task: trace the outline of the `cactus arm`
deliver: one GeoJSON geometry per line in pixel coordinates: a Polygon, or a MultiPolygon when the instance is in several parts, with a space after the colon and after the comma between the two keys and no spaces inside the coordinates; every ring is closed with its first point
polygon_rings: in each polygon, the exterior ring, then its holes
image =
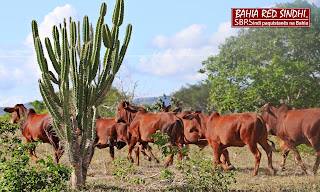
{"type": "Polygon", "coordinates": [[[124,57],[126,53],[127,48],[131,38],[132,29],[132,25],[130,24],[128,24],[126,29],[126,33],[124,41],[120,51],[118,63],[119,63],[119,68],[120,66],[123,61],[124,57]]]}
{"type": "Polygon", "coordinates": [[[92,63],[92,67],[89,73],[89,77],[88,82],[91,82],[95,77],[96,76],[99,64],[100,55],[101,43],[101,34],[102,36],[101,29],[104,21],[104,17],[106,12],[106,5],[104,2],[101,6],[100,16],[98,20],[96,28],[94,46],[94,50],[91,62],[92,63]]]}
{"type": "Polygon", "coordinates": [[[89,25],[89,20],[87,15],[85,15],[83,19],[83,35],[82,33],[83,37],[82,36],[83,40],[83,43],[87,43],[90,39],[89,32],[90,34],[89,25]]]}
{"type": "Polygon", "coordinates": [[[77,49],[79,56],[81,52],[81,44],[80,29],[80,21],[78,21],[78,25],[77,29],[78,33],[77,38],[78,36],[77,41],[77,49]]]}
{"type": "Polygon", "coordinates": [[[102,27],[102,34],[104,45],[107,48],[111,48],[113,43],[111,37],[111,33],[107,24],[104,24],[102,27]]]}
{"type": "Polygon", "coordinates": [[[47,106],[50,113],[59,123],[63,121],[63,120],[60,114],[59,115],[59,111],[61,111],[60,107],[55,104],[51,99],[49,95],[51,95],[50,94],[47,90],[44,84],[39,79],[39,85],[40,91],[46,105],[47,106]]]}
{"type": "Polygon", "coordinates": [[[122,0],[117,0],[116,4],[115,5],[112,21],[114,25],[118,26],[122,25],[124,13],[124,1],[122,0]]]}
{"type": "Polygon", "coordinates": [[[52,47],[50,40],[47,36],[45,39],[45,43],[48,54],[54,68],[58,75],[59,73],[60,75],[61,70],[59,65],[55,57],[52,47]]]}
{"type": "Polygon", "coordinates": [[[52,34],[53,36],[55,51],[55,55],[57,60],[59,61],[61,58],[61,52],[60,43],[59,34],[58,27],[55,25],[53,28],[52,34]]]}

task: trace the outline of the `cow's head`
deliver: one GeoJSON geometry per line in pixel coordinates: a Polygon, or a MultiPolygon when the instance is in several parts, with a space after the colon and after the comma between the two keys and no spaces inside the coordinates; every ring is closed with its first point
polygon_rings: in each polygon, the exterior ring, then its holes
{"type": "Polygon", "coordinates": [[[185,131],[190,133],[195,132],[200,132],[201,128],[200,126],[201,126],[200,120],[199,113],[189,113],[191,114],[187,114],[182,117],[183,119],[188,120],[189,120],[188,123],[185,123],[185,131]]]}
{"type": "Polygon", "coordinates": [[[117,122],[123,122],[127,124],[130,124],[135,116],[137,112],[147,112],[145,111],[147,110],[142,107],[138,107],[130,105],[128,102],[125,101],[121,103],[118,108],[117,116],[115,120],[117,122]]]}
{"type": "Polygon", "coordinates": [[[160,112],[169,112],[171,109],[171,105],[168,105],[168,106],[161,110],[160,112]]]}
{"type": "Polygon", "coordinates": [[[270,102],[269,102],[265,104],[260,108],[260,111],[261,115],[266,123],[266,127],[268,132],[269,132],[273,135],[275,135],[277,131],[277,123],[279,115],[279,110],[270,102]]]}
{"type": "Polygon", "coordinates": [[[20,121],[22,110],[24,107],[24,105],[22,104],[17,104],[13,107],[6,107],[4,110],[4,111],[9,113],[13,113],[12,120],[11,118],[11,123],[16,123],[20,121]]]}

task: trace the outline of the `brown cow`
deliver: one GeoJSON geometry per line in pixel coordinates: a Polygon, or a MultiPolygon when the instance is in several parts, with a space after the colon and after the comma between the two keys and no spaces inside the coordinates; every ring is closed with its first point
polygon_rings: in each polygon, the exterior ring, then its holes
{"type": "Polygon", "coordinates": [[[301,144],[305,144],[315,149],[317,156],[313,169],[314,174],[316,174],[320,161],[320,108],[307,109],[297,110],[291,110],[291,107],[287,105],[283,105],[278,109],[273,105],[269,102],[264,105],[260,108],[262,115],[266,122],[268,131],[275,135],[279,138],[280,146],[283,151],[283,159],[281,165],[281,170],[285,170],[285,161],[288,154],[291,149],[301,166],[301,167],[305,174],[307,174],[305,165],[303,164],[300,156],[298,151],[296,147],[301,144]]]}
{"type": "Polygon", "coordinates": [[[185,119],[196,119],[196,121],[191,121],[191,123],[197,122],[195,126],[199,129],[201,134],[207,139],[214,152],[215,159],[214,163],[214,167],[221,165],[223,169],[228,170],[233,169],[233,166],[228,166],[224,163],[220,161],[220,157],[222,154],[225,155],[227,160],[229,159],[227,152],[225,149],[230,146],[237,147],[242,147],[248,145],[250,151],[254,154],[255,158],[255,166],[253,172],[250,176],[254,176],[257,174],[260,162],[261,154],[257,147],[258,142],[263,148],[265,150],[268,157],[268,168],[272,175],[275,173],[272,164],[272,148],[268,143],[266,126],[261,116],[256,114],[247,113],[239,114],[234,114],[225,116],[221,116],[216,112],[209,117],[199,113],[188,114],[183,117],[185,119]]]}
{"type": "MultiPolygon", "coordinates": [[[[118,149],[122,149],[125,145],[129,145],[130,141],[130,135],[126,124],[122,122],[117,123],[116,121],[115,123],[115,118],[109,119],[98,118],[96,122],[96,132],[97,136],[95,141],[93,145],[94,147],[98,147],[99,149],[109,147],[109,152],[113,162],[114,160],[114,147],[115,145],[118,149]]],[[[151,153],[151,157],[154,158],[153,160],[158,163],[159,162],[154,156],[151,151],[151,148],[148,144],[146,147],[149,153],[151,153]]],[[[146,159],[150,161],[151,159],[150,157],[146,155],[144,148],[142,146],[141,151],[146,159]]],[[[140,151],[137,147],[135,150],[136,156],[136,158],[140,157],[136,154],[140,151]]]]}
{"type": "MultiPolygon", "coordinates": [[[[196,125],[197,122],[190,123],[192,122],[190,121],[195,121],[193,120],[183,119],[184,116],[190,114],[193,112],[189,111],[184,111],[181,113],[177,114],[178,117],[182,119],[183,123],[184,131],[184,144],[188,145],[189,144],[193,144],[197,145],[200,149],[202,149],[208,145],[208,142],[200,132],[200,129],[197,127],[201,126],[200,124],[196,125]]],[[[194,113],[198,113],[195,111],[193,113],[194,113]]]]}
{"type": "MultiPolygon", "coordinates": [[[[52,123],[52,119],[48,113],[44,114],[38,114],[32,109],[27,110],[23,104],[18,104],[13,107],[14,108],[8,107],[3,110],[9,113],[13,113],[13,117],[11,120],[12,123],[20,122],[23,130],[22,133],[28,142],[36,141],[38,139],[45,143],[50,143],[54,148],[55,154],[55,158],[54,163],[58,163],[60,158],[64,152],[63,147],[60,143],[60,140],[53,127],[52,123]],[[21,114],[24,118],[24,120],[21,120],[21,114]]],[[[37,162],[37,157],[35,153],[35,149],[31,149],[29,155],[37,162]]]]}
{"type": "MultiPolygon", "coordinates": [[[[159,129],[163,135],[166,133],[169,137],[168,141],[170,145],[180,147],[183,142],[183,124],[181,119],[177,117],[174,113],[170,112],[148,113],[144,109],[140,107],[132,106],[127,102],[122,102],[118,108],[117,121],[124,121],[130,125],[129,130],[131,135],[131,139],[129,147],[128,159],[132,158],[131,157],[132,150],[136,143],[139,142],[144,145],[150,142],[154,141],[148,136],[155,133],[159,129]]],[[[166,167],[173,163],[173,154],[171,154],[165,164],[166,167]]],[[[179,160],[182,160],[181,156],[181,152],[178,153],[179,160]]],[[[136,162],[137,166],[140,162],[136,162]]]]}

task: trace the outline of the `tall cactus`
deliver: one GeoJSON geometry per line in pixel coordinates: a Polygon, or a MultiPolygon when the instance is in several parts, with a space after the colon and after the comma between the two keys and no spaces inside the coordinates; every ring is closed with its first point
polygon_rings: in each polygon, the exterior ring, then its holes
{"type": "Polygon", "coordinates": [[[52,31],[53,44],[47,36],[45,39],[45,46],[55,73],[49,70],[48,64],[39,35],[36,21],[32,20],[32,29],[35,49],[39,66],[42,72],[42,79],[39,79],[39,86],[42,97],[53,118],[53,123],[60,137],[67,145],[70,163],[75,169],[72,182],[73,186],[83,185],[85,182],[89,160],[93,150],[92,144],[95,138],[95,127],[97,107],[99,106],[110,87],[121,65],[127,49],[130,40],[132,28],[131,24],[127,25],[125,37],[120,50],[119,29],[123,21],[124,9],[124,0],[117,0],[115,6],[112,21],[114,23],[110,32],[108,25],[104,23],[104,16],[106,15],[107,5],[102,2],[99,18],[94,32],[92,25],[89,22],[89,18],[84,15],[82,27],[82,43],[80,36],[80,21],[78,25],[70,18],[69,26],[70,26],[68,39],[66,19],[60,27],[54,26],[52,31]],[[100,61],[100,54],[102,41],[106,49],[102,64],[100,61]],[[57,93],[55,88],[60,89],[57,93]]]}

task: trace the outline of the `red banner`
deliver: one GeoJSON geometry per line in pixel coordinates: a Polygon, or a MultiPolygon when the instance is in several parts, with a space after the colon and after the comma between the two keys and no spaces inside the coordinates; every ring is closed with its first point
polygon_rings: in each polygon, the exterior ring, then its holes
{"type": "Polygon", "coordinates": [[[231,23],[232,27],[246,27],[244,28],[253,27],[257,28],[266,27],[281,28],[296,27],[303,28],[310,27],[310,8],[231,8],[231,23]]]}

